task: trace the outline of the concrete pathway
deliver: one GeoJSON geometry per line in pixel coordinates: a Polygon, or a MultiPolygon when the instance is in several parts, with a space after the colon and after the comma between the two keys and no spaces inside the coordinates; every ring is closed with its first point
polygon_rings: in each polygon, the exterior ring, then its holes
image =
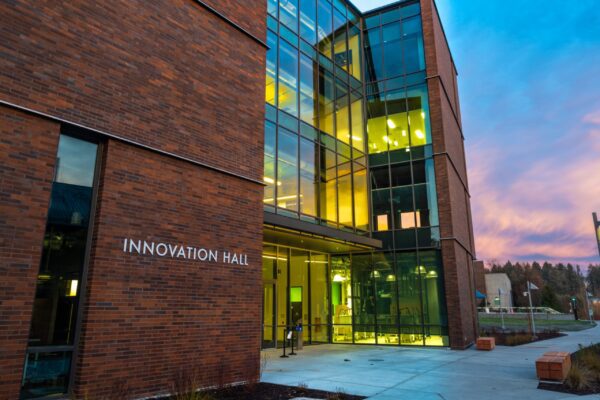
{"type": "Polygon", "coordinates": [[[565,337],[514,347],[501,346],[490,352],[483,352],[474,350],[456,351],[445,349],[347,345],[322,345],[305,347],[298,355],[286,359],[280,358],[281,350],[268,350],[264,352],[267,359],[261,381],[295,386],[304,384],[310,388],[367,396],[371,400],[451,400],[522,399],[533,400],[600,399],[600,395],[584,396],[574,396],[537,389],[537,381],[535,371],[535,360],[546,351],[576,351],[579,344],[600,343],[600,325],[592,329],[570,333],[565,337]]]}

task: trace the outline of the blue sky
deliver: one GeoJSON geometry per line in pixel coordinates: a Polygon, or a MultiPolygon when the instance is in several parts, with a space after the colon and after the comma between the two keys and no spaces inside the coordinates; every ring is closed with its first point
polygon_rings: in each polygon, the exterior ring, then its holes
{"type": "MultiPolygon", "coordinates": [[[[584,264],[600,262],[594,234],[591,212],[600,210],[600,13],[598,0],[525,0],[517,1],[495,0],[438,0],[437,4],[459,74],[460,92],[478,257],[487,261],[524,261],[539,260],[574,262],[584,264]]],[[[353,3],[363,10],[391,3],[387,1],[357,1],[353,3]]]]}

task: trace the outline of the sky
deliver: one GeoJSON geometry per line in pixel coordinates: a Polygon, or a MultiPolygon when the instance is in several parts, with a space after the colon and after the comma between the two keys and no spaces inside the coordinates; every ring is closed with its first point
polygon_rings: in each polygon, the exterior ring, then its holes
{"type": "MultiPolygon", "coordinates": [[[[570,262],[586,266],[590,263],[600,263],[591,212],[600,212],[600,14],[598,0],[437,0],[437,4],[459,75],[460,100],[467,157],[477,257],[487,262],[528,261],[570,262]]],[[[390,1],[354,0],[355,5],[364,10],[391,3],[390,1]]]]}

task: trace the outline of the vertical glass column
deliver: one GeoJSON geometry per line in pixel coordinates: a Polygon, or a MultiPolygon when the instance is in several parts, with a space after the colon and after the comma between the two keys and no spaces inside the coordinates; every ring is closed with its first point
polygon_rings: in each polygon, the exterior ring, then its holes
{"type": "Polygon", "coordinates": [[[52,187],[51,200],[44,239],[40,268],[37,280],[22,388],[22,398],[32,398],[67,392],[73,351],[84,265],[85,261],[89,227],[92,216],[92,200],[97,150],[98,145],[61,134],[59,142],[54,181],[52,187]]]}
{"type": "Polygon", "coordinates": [[[353,327],[352,323],[353,313],[352,285],[351,266],[350,256],[331,256],[331,272],[330,276],[331,286],[331,308],[333,328],[332,333],[332,341],[335,343],[352,343],[352,337],[353,327]]]}
{"type": "Polygon", "coordinates": [[[311,343],[327,343],[329,340],[328,328],[329,314],[329,302],[327,282],[328,262],[328,256],[324,254],[311,253],[309,274],[310,278],[310,300],[311,322],[311,343]]]}

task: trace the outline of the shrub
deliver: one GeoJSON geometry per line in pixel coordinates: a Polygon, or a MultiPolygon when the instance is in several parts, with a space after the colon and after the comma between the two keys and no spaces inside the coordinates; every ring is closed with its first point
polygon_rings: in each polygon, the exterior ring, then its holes
{"type": "Polygon", "coordinates": [[[532,338],[531,335],[527,334],[514,334],[516,335],[507,336],[505,340],[506,345],[509,346],[515,346],[532,342],[532,338]]]}
{"type": "Polygon", "coordinates": [[[581,362],[577,362],[572,365],[570,370],[567,376],[565,383],[570,389],[577,391],[583,391],[591,389],[593,385],[594,381],[594,377],[592,371],[580,363],[581,362]]]}

